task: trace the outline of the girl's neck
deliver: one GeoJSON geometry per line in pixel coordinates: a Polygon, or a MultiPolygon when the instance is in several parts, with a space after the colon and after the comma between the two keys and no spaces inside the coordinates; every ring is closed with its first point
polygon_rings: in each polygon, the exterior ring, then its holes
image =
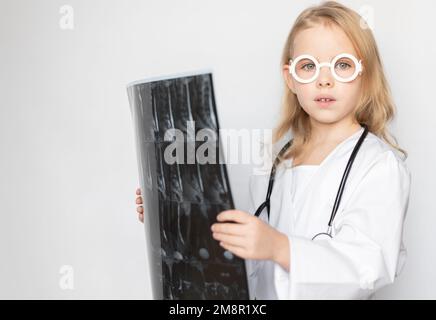
{"type": "Polygon", "coordinates": [[[311,118],[311,135],[308,144],[313,145],[320,145],[333,143],[334,144],[340,143],[361,129],[361,125],[357,121],[353,120],[346,122],[342,121],[335,123],[327,124],[314,121],[311,118]]]}

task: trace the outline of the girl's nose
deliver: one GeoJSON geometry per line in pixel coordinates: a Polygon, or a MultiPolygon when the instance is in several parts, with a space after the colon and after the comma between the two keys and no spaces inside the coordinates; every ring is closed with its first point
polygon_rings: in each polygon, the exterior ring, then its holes
{"type": "Polygon", "coordinates": [[[321,68],[317,81],[317,85],[319,88],[326,87],[333,87],[334,83],[334,80],[332,76],[329,68],[321,68]]]}

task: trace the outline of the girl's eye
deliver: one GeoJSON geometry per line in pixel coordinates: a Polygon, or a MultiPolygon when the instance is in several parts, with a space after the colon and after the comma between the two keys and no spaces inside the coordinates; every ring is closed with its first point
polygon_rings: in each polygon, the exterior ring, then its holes
{"type": "Polygon", "coordinates": [[[336,67],[342,70],[347,70],[345,69],[351,68],[351,65],[346,62],[338,62],[336,65],[336,67]]]}
{"type": "Polygon", "coordinates": [[[315,64],[311,63],[306,63],[302,65],[301,68],[302,69],[305,71],[313,71],[315,68],[315,64]]]}

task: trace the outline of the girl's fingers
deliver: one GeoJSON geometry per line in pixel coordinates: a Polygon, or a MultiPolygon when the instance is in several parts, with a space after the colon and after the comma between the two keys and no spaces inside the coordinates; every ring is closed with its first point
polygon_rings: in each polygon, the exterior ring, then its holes
{"type": "Polygon", "coordinates": [[[141,222],[144,222],[144,215],[143,214],[139,214],[138,217],[141,222]]]}
{"type": "Polygon", "coordinates": [[[142,204],[142,197],[137,197],[136,200],[136,204],[142,204]]]}
{"type": "Polygon", "coordinates": [[[234,221],[240,223],[247,223],[248,221],[251,217],[251,215],[243,211],[237,210],[227,210],[220,212],[217,216],[217,220],[221,222],[224,221],[234,221]]]}
{"type": "Polygon", "coordinates": [[[246,259],[247,257],[247,256],[244,249],[240,247],[229,244],[224,242],[220,242],[220,246],[221,246],[225,249],[231,252],[237,256],[243,259],[246,259]]]}
{"type": "Polygon", "coordinates": [[[237,235],[241,236],[245,234],[245,229],[243,225],[238,223],[216,223],[212,225],[211,229],[213,232],[224,233],[224,234],[237,235]]]}
{"type": "Polygon", "coordinates": [[[221,242],[223,242],[233,246],[242,247],[244,247],[244,237],[239,236],[231,235],[220,233],[213,233],[213,237],[217,240],[221,242]]]}
{"type": "Polygon", "coordinates": [[[142,206],[138,206],[137,209],[136,209],[139,214],[143,214],[144,211],[142,206]]]}
{"type": "Polygon", "coordinates": [[[138,188],[136,190],[136,195],[141,195],[141,190],[142,189],[138,188]]]}

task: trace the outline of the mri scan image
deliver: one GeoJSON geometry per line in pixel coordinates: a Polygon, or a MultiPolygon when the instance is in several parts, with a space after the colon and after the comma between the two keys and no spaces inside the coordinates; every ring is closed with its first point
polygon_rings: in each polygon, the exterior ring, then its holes
{"type": "Polygon", "coordinates": [[[226,167],[222,157],[221,143],[219,137],[219,127],[211,72],[157,78],[139,81],[129,84],[127,89],[134,128],[138,166],[144,209],[144,223],[148,256],[152,282],[153,298],[158,299],[248,299],[248,291],[245,264],[243,260],[222,248],[212,236],[210,228],[219,212],[234,208],[226,167]]]}

